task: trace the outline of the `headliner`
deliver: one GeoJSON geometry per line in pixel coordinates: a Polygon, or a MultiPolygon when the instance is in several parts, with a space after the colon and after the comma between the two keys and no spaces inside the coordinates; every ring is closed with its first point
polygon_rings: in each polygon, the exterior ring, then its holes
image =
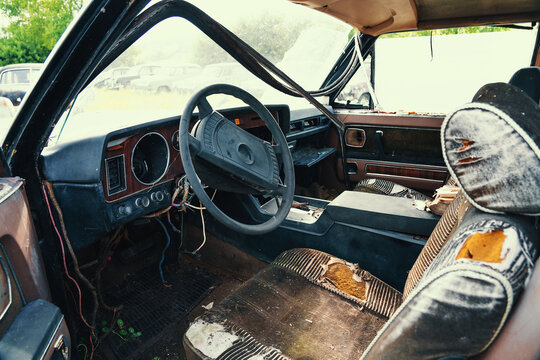
{"type": "Polygon", "coordinates": [[[479,25],[498,24],[535,21],[540,20],[540,0],[397,0],[290,0],[293,2],[310,7],[338,18],[357,28],[364,33],[372,35],[378,35],[389,32],[479,25]]]}

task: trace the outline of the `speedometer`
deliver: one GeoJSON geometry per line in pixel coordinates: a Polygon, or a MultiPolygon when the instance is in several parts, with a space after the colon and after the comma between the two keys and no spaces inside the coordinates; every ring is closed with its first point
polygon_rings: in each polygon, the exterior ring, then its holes
{"type": "Polygon", "coordinates": [[[132,172],[134,176],[141,184],[148,185],[152,185],[156,183],[164,176],[167,171],[169,162],[169,146],[163,136],[155,132],[151,132],[146,134],[140,138],[133,149],[131,163],[132,172]]]}

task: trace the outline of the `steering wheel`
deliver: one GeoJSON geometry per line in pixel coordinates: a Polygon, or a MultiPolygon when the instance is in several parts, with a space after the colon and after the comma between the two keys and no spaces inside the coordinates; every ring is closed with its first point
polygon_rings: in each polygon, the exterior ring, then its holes
{"type": "Polygon", "coordinates": [[[210,213],[222,224],[235,231],[250,235],[260,235],[276,229],[286,217],[289,212],[293,202],[295,181],[293,160],[285,137],[278,124],[267,108],[249,93],[235,86],[224,84],[216,84],[205,87],[193,95],[186,106],[179,123],[179,138],[180,152],[185,174],[195,194],[210,213]],[[233,191],[230,186],[224,185],[233,178],[238,193],[281,196],[281,203],[275,199],[279,210],[267,220],[258,224],[247,224],[236,220],[227,215],[215,205],[204,189],[201,180],[207,184],[213,182],[213,187],[219,190],[233,191]],[[210,95],[223,94],[232,96],[244,102],[264,121],[272,136],[275,144],[263,140],[245,131],[211,107],[207,99],[210,95]],[[207,169],[212,169],[214,175],[228,181],[212,181],[212,176],[202,176],[201,166],[207,169]],[[189,126],[195,107],[199,109],[199,120],[189,134],[189,126]],[[280,163],[282,164],[285,180],[280,180],[280,163]],[[195,171],[194,158],[200,175],[195,171]]]}

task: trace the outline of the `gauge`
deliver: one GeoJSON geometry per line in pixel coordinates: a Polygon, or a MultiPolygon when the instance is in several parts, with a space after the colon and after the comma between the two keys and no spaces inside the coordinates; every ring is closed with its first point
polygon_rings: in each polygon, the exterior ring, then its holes
{"type": "Polygon", "coordinates": [[[152,185],[158,182],[165,174],[168,168],[169,160],[169,147],[163,136],[155,132],[154,132],[143,135],[138,141],[133,149],[131,163],[132,172],[134,176],[141,184],[148,185],[152,185]]]}
{"type": "Polygon", "coordinates": [[[175,150],[180,151],[179,140],[179,130],[175,131],[172,137],[171,142],[172,140],[172,145],[175,150]]]}

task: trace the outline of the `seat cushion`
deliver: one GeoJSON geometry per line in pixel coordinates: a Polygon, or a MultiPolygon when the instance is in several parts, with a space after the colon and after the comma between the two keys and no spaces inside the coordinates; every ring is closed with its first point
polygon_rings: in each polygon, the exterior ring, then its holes
{"type": "Polygon", "coordinates": [[[484,351],[494,340],[503,326],[515,301],[532,276],[539,238],[532,219],[524,217],[497,216],[474,210],[467,214],[459,227],[431,263],[416,286],[378,335],[364,355],[363,359],[433,359],[445,357],[471,357],[484,351]]]}
{"type": "Polygon", "coordinates": [[[276,260],[215,307],[194,321],[184,336],[184,343],[188,359],[332,359],[358,359],[401,301],[401,294],[397,291],[356,266],[322,252],[308,249],[293,249],[282,254],[276,260]]]}
{"type": "Polygon", "coordinates": [[[387,180],[381,179],[368,178],[362,180],[355,185],[354,191],[366,192],[397,197],[409,198],[412,199],[425,201],[431,199],[431,198],[417,191],[387,180]]]}

